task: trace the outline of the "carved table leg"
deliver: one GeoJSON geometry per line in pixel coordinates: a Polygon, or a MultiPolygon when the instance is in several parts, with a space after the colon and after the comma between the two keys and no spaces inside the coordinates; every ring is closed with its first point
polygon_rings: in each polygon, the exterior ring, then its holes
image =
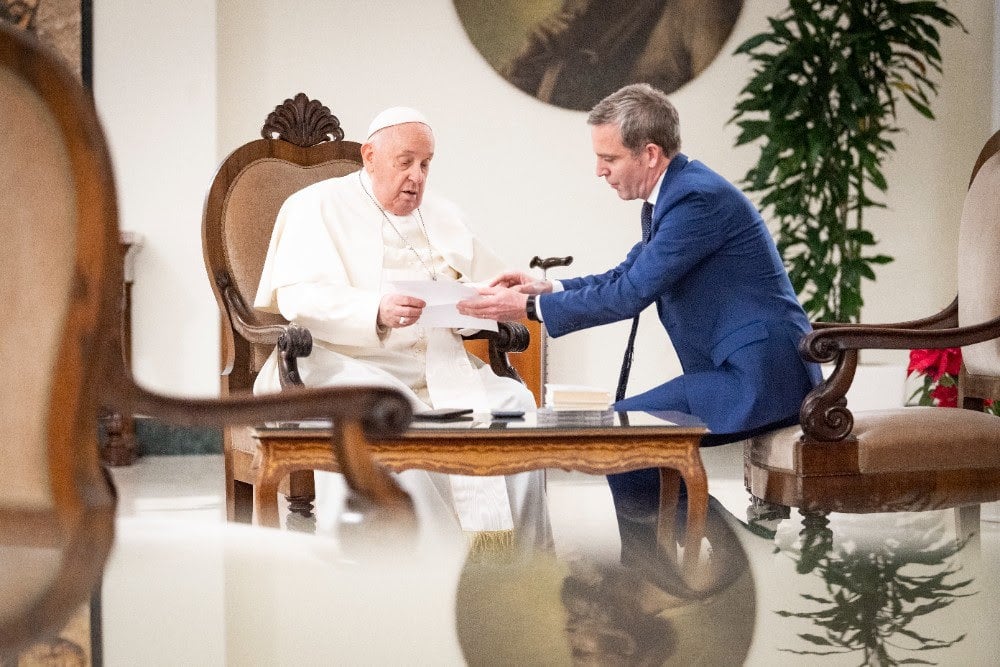
{"type": "Polygon", "coordinates": [[[680,471],[687,488],[687,517],[685,535],[685,544],[683,562],[683,572],[687,575],[692,575],[696,569],[699,559],[702,538],[704,537],[707,517],[708,493],[707,475],[701,462],[699,452],[695,450],[686,467],[680,471]]]}
{"type": "Polygon", "coordinates": [[[262,441],[258,442],[254,465],[254,510],[259,525],[270,527],[280,527],[280,522],[277,496],[281,480],[287,475],[289,484],[288,498],[290,511],[287,528],[294,530],[315,531],[315,521],[312,510],[315,497],[314,470],[340,471],[328,442],[314,443],[296,442],[288,443],[262,441]]]}
{"type": "Polygon", "coordinates": [[[276,498],[278,491],[279,478],[275,474],[270,475],[262,471],[254,487],[254,508],[258,525],[265,527],[280,528],[280,521],[276,498]]]}
{"type": "Polygon", "coordinates": [[[660,493],[659,512],[657,528],[657,543],[660,549],[673,561],[676,555],[675,526],[677,519],[678,498],[680,490],[680,477],[677,471],[669,468],[660,468],[660,493]]]}
{"type": "Polygon", "coordinates": [[[660,501],[657,540],[659,547],[669,555],[674,554],[676,549],[674,539],[681,477],[687,488],[687,502],[684,538],[683,571],[686,577],[694,574],[699,558],[702,539],[704,535],[707,516],[707,478],[703,466],[692,463],[685,469],[680,471],[669,468],[660,468],[660,501]]]}
{"type": "Polygon", "coordinates": [[[280,528],[280,521],[277,501],[278,487],[284,472],[283,466],[277,465],[269,446],[261,444],[258,448],[259,461],[256,462],[257,468],[253,491],[254,497],[254,511],[258,525],[265,527],[280,528]]]}

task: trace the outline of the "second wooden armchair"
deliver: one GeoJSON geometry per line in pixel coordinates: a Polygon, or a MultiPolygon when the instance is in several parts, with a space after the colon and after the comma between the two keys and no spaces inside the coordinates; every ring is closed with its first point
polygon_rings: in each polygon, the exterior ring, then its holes
{"type": "Polygon", "coordinates": [[[1000,499],[1000,417],[981,412],[984,399],[1000,399],[1000,136],[998,132],[987,142],[975,163],[960,225],[958,299],[935,316],[902,323],[879,325],[823,326],[805,337],[799,350],[808,359],[836,364],[829,378],[809,394],[801,406],[801,427],[791,427],[754,438],[745,450],[745,484],[755,498],[779,505],[798,507],[807,512],[850,512],[909,511],[973,505],[1000,499]],[[965,362],[960,391],[964,409],[913,407],[851,414],[845,396],[853,380],[860,349],[909,349],[962,347],[965,362]]]}

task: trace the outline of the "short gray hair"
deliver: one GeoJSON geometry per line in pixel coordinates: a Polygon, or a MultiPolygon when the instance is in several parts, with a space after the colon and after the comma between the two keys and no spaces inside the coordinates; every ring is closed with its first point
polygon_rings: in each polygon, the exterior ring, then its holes
{"type": "Polygon", "coordinates": [[[672,159],[680,150],[681,144],[678,112],[663,92],[645,83],[639,83],[626,86],[609,95],[596,104],[588,115],[587,123],[593,126],[613,124],[618,126],[624,146],[634,154],[650,143],[660,146],[667,157],[672,159]]]}

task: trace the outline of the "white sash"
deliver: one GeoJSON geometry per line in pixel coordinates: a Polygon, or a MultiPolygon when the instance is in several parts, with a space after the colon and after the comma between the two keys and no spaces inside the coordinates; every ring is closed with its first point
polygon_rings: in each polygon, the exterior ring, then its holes
{"type": "MultiPolygon", "coordinates": [[[[480,377],[469,360],[463,344],[449,329],[429,329],[426,363],[427,385],[433,407],[470,407],[479,412],[489,412],[490,405],[485,388],[480,377]]],[[[480,476],[450,475],[452,494],[456,512],[463,531],[486,531],[513,530],[513,523],[505,478],[501,476],[484,477],[480,476]]]]}

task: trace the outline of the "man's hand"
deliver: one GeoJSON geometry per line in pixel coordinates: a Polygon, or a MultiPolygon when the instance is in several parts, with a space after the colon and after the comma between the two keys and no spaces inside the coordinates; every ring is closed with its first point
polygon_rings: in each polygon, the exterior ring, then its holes
{"type": "Polygon", "coordinates": [[[526,317],[526,309],[527,295],[518,291],[501,286],[484,288],[479,290],[480,297],[457,302],[457,309],[461,314],[486,319],[501,321],[516,321],[526,317]]]}
{"type": "Polygon", "coordinates": [[[405,327],[414,324],[421,314],[427,303],[418,298],[397,294],[387,294],[381,299],[378,314],[378,324],[384,327],[395,328],[405,327]]]}
{"type": "Polygon", "coordinates": [[[552,286],[551,282],[544,280],[538,280],[533,276],[527,273],[516,271],[509,271],[500,274],[491,281],[490,287],[500,286],[512,289],[523,294],[540,294],[552,292],[552,286]]]}

